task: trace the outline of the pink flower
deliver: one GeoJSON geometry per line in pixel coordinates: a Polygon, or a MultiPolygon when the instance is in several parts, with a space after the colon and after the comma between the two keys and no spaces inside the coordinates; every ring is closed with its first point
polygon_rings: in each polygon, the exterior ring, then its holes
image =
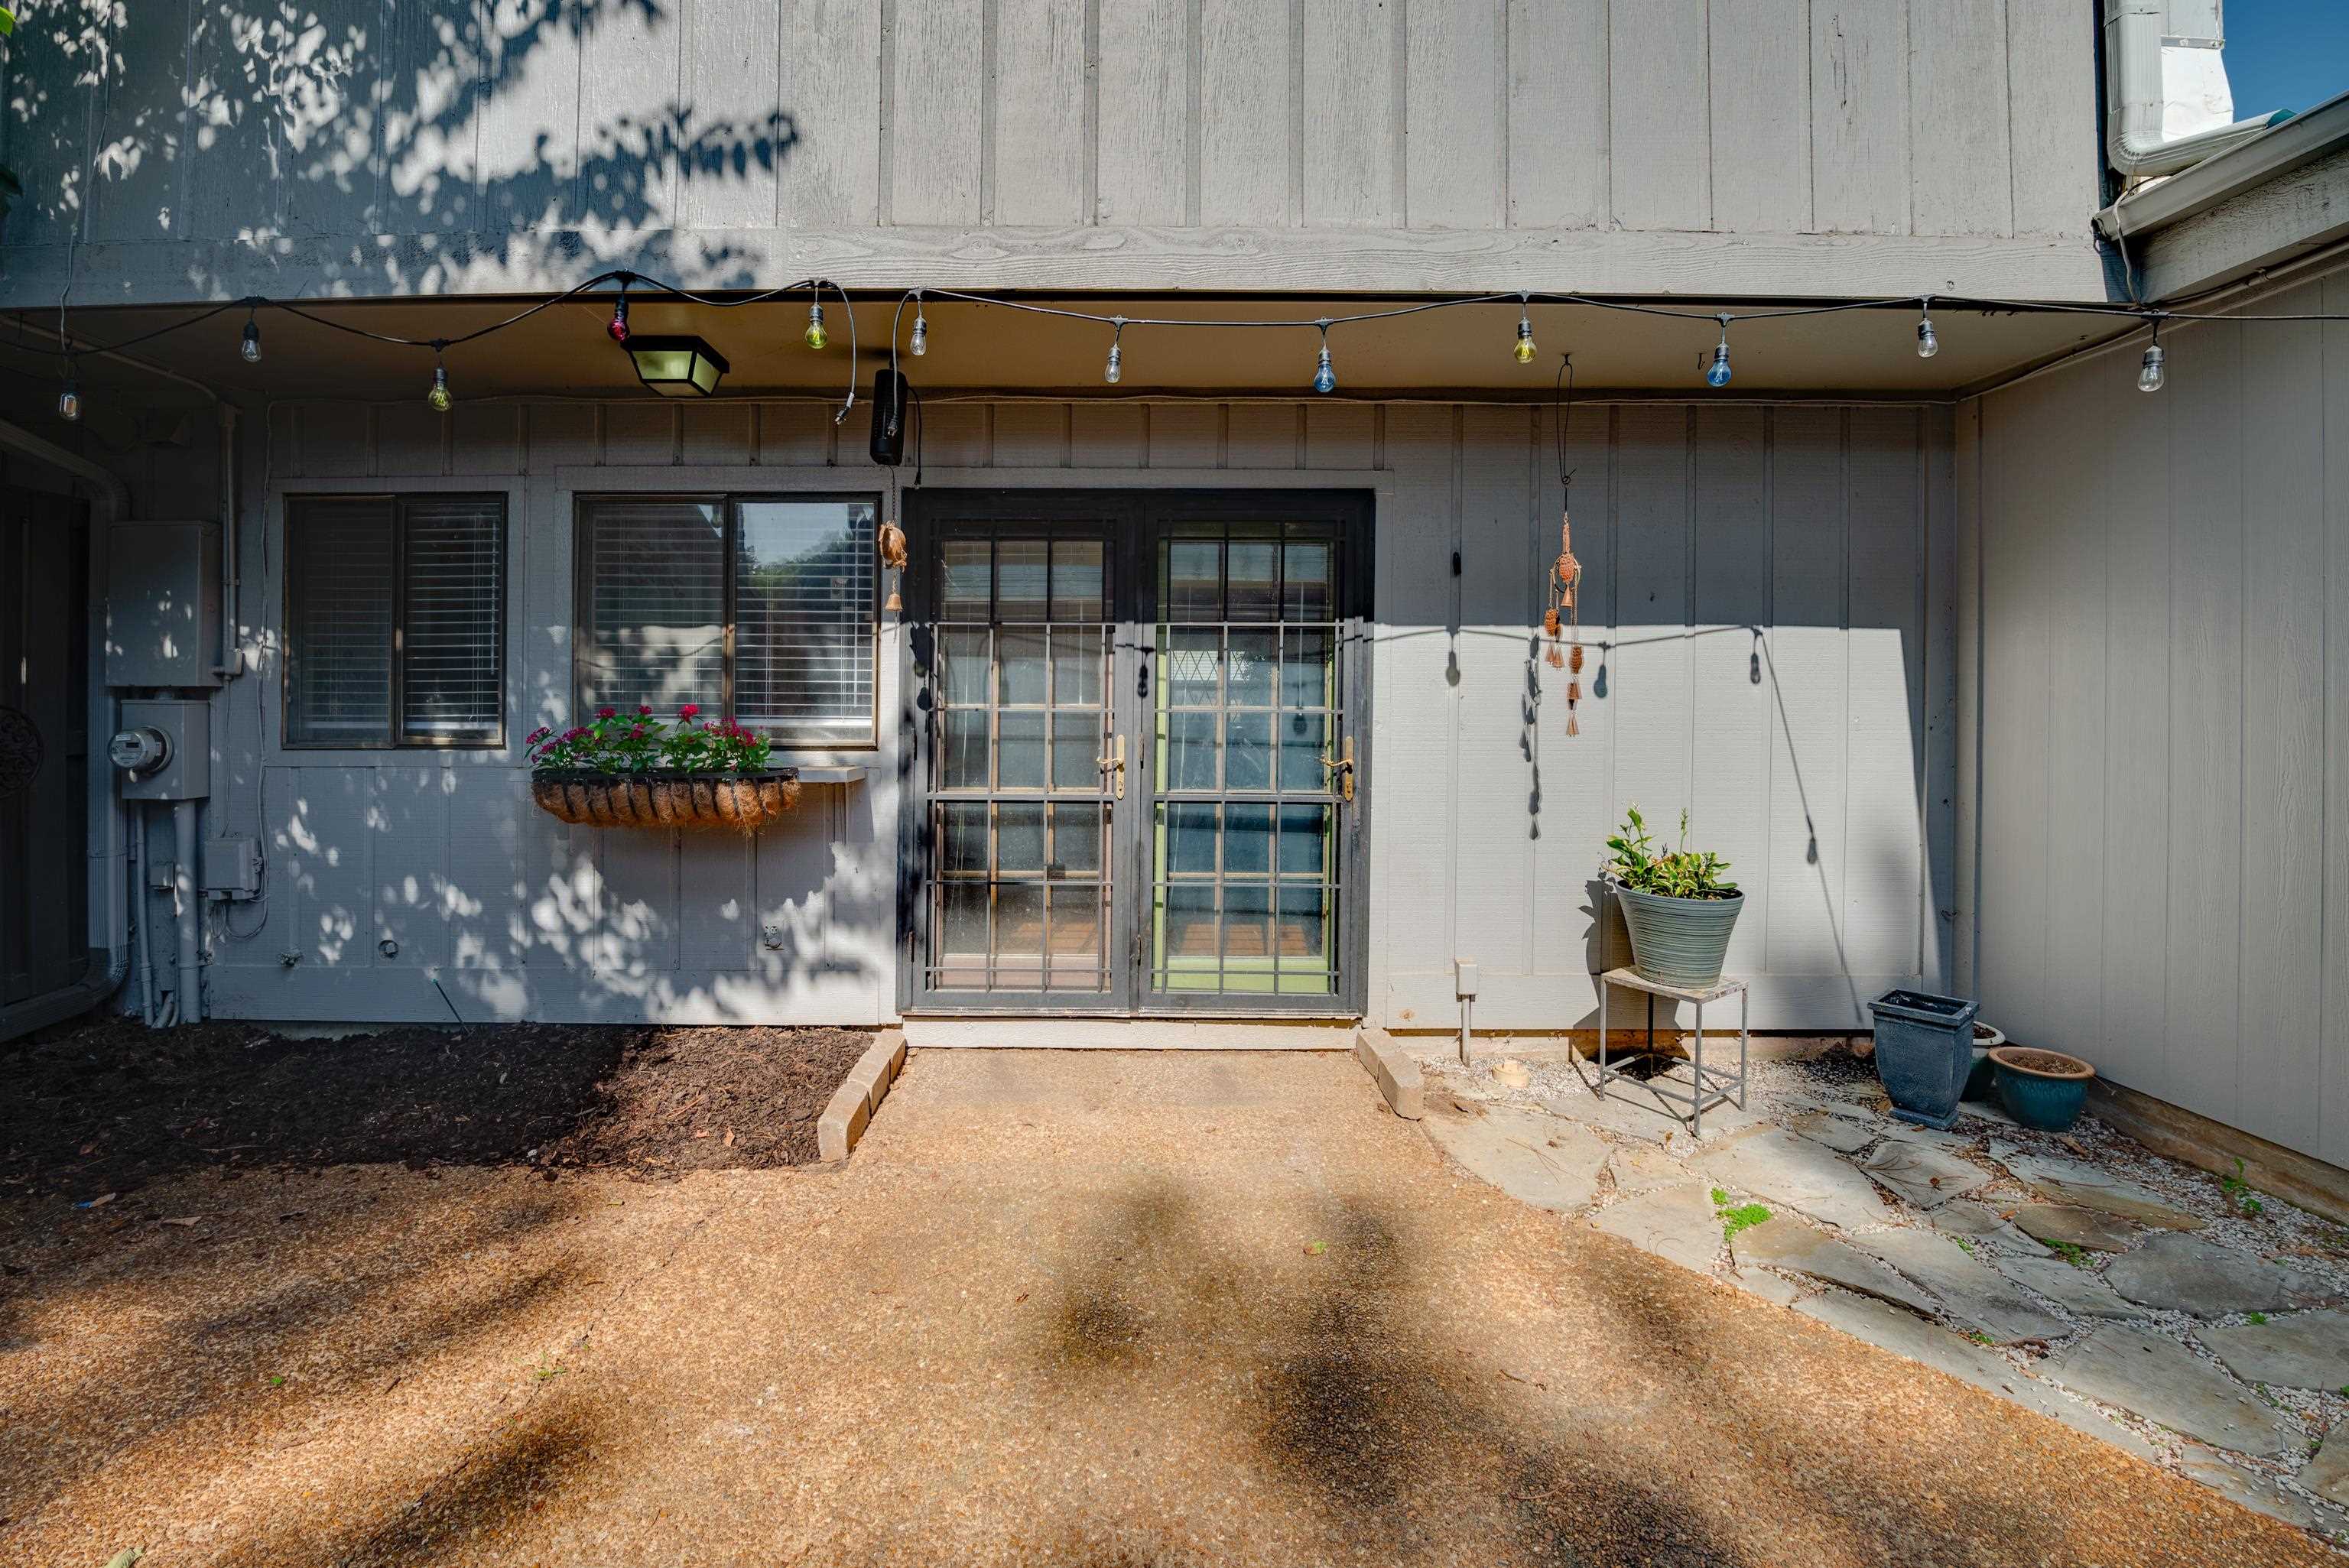
{"type": "Polygon", "coordinates": [[[651,716],[654,710],[649,705],[640,703],[636,710],[639,716],[647,717],[651,716]]]}
{"type": "Polygon", "coordinates": [[[596,715],[598,719],[610,719],[616,717],[616,708],[608,706],[598,708],[596,715]]]}
{"type": "Polygon", "coordinates": [[[549,727],[542,727],[530,734],[526,738],[525,745],[534,745],[545,738],[553,732],[549,727]]]}
{"type": "Polygon", "coordinates": [[[699,705],[688,703],[681,707],[679,710],[679,717],[681,720],[689,720],[696,717],[700,711],[699,705]]]}
{"type": "Polygon", "coordinates": [[[645,737],[646,733],[645,726],[637,725],[631,727],[628,738],[633,740],[640,740],[645,737]]]}

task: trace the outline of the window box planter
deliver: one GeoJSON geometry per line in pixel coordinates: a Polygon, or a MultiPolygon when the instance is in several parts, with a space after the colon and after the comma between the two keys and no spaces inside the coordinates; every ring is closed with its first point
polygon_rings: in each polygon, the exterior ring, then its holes
{"type": "Polygon", "coordinates": [[[667,830],[728,830],[751,834],[794,808],[801,788],[795,768],[719,774],[656,769],[629,773],[542,768],[532,774],[533,802],[550,814],[569,824],[667,830]]]}

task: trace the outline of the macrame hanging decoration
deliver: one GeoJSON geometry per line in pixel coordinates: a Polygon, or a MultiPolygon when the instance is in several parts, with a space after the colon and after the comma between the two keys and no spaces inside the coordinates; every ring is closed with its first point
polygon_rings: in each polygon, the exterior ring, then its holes
{"type": "Polygon", "coordinates": [[[1542,626],[1553,644],[1547,656],[1551,666],[1568,669],[1567,736],[1579,734],[1576,712],[1580,697],[1578,676],[1585,660],[1579,636],[1578,583],[1583,568],[1572,551],[1570,507],[1561,511],[1561,550],[1549,570],[1548,602],[1542,626]],[[1562,658],[1557,645],[1562,635],[1571,633],[1571,641],[1567,655],[1562,658]]]}

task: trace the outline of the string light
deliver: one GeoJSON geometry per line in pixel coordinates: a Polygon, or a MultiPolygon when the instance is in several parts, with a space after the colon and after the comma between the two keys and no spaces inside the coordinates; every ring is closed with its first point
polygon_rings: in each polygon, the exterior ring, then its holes
{"type": "Polygon", "coordinates": [[[2158,342],[2159,320],[2156,318],[2152,327],[2152,338],[2142,357],[2137,385],[2138,390],[2147,393],[2160,392],[2166,382],[2166,352],[2158,342]]]}
{"type": "Polygon", "coordinates": [[[428,403],[436,412],[446,413],[450,411],[453,401],[448,384],[445,363],[440,356],[442,346],[436,346],[436,362],[431,387],[428,395],[428,403]]]}
{"type": "Polygon", "coordinates": [[[1104,370],[1104,381],[1111,385],[1119,384],[1122,378],[1122,333],[1125,319],[1121,316],[1114,320],[1112,343],[1107,359],[1104,370]]]}
{"type": "Polygon", "coordinates": [[[620,279],[620,288],[616,299],[614,314],[606,328],[607,334],[615,343],[625,345],[630,335],[627,292],[628,278],[625,275],[620,279]]]}
{"type": "Polygon", "coordinates": [[[1921,304],[1920,320],[1917,329],[1917,353],[1920,358],[1931,358],[1939,353],[1940,346],[1930,313],[1930,296],[1921,304]]]}
{"type": "Polygon", "coordinates": [[[1313,390],[1318,394],[1327,395],[1336,388],[1337,383],[1331,361],[1331,355],[1328,341],[1328,323],[1326,319],[1319,324],[1321,334],[1316,373],[1311,383],[1313,390]]]}
{"type": "Polygon", "coordinates": [[[803,335],[808,347],[814,350],[823,350],[830,340],[824,324],[823,304],[820,300],[811,303],[808,325],[803,335]]]}
{"type": "Polygon", "coordinates": [[[249,308],[248,318],[242,334],[240,352],[244,363],[256,364],[262,360],[261,335],[255,317],[256,307],[249,308]]]}
{"type": "Polygon", "coordinates": [[[1705,379],[1708,385],[1717,389],[1728,387],[1733,376],[1728,341],[1728,328],[1732,318],[1727,314],[1718,315],[1721,330],[1720,338],[1705,373],[1705,379]]]}
{"type": "Polygon", "coordinates": [[[58,416],[67,422],[78,422],[81,414],[81,405],[72,359],[67,360],[67,372],[57,404],[58,416]]]}
{"type": "Polygon", "coordinates": [[[916,314],[908,346],[910,354],[916,357],[925,356],[927,349],[927,335],[926,319],[916,294],[916,314]]]}
{"type": "Polygon", "coordinates": [[[1516,362],[1520,365],[1533,364],[1537,353],[1529,319],[1526,296],[1521,295],[1521,316],[1516,330],[1516,337],[1512,352],[1516,362]]]}

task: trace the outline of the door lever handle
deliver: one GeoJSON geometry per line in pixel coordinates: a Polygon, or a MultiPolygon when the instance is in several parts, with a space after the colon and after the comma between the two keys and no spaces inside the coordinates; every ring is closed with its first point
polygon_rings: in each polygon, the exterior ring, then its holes
{"type": "Polygon", "coordinates": [[[1354,758],[1354,741],[1350,736],[1343,739],[1341,755],[1336,758],[1323,758],[1318,759],[1326,775],[1331,776],[1333,786],[1340,791],[1344,801],[1350,804],[1354,800],[1356,767],[1354,758]]]}
{"type": "Polygon", "coordinates": [[[1112,752],[1096,758],[1098,770],[1105,775],[1112,775],[1112,785],[1114,799],[1122,800],[1125,797],[1126,738],[1123,733],[1114,737],[1112,752]]]}

